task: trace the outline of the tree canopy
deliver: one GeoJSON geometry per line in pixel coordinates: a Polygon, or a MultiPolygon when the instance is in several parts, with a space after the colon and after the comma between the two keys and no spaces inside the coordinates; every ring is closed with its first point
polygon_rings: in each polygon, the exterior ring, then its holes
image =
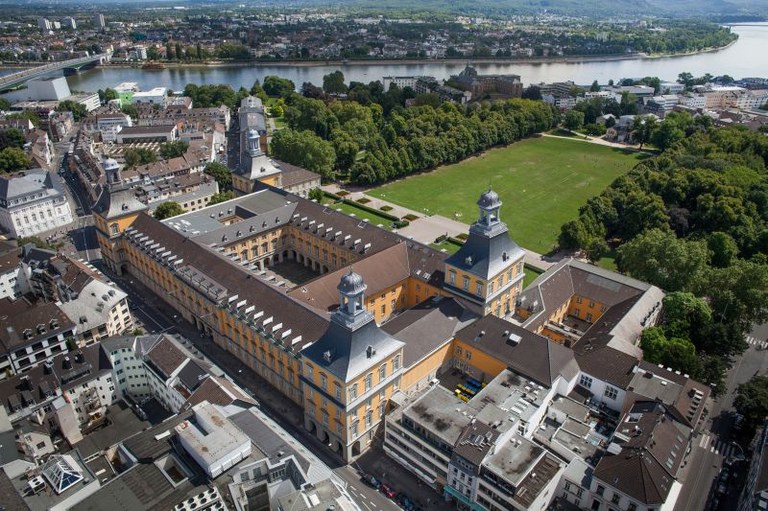
{"type": "Polygon", "coordinates": [[[180,139],[175,141],[167,142],[160,145],[159,151],[161,158],[165,159],[169,159],[179,157],[183,155],[189,147],[189,143],[180,139]]]}
{"type": "Polygon", "coordinates": [[[58,106],[56,107],[56,111],[63,112],[67,111],[72,112],[74,120],[78,122],[84,118],[88,113],[86,107],[82,104],[76,101],[70,100],[65,100],[60,102],[58,106]]]}
{"type": "Polygon", "coordinates": [[[0,172],[5,172],[9,173],[30,168],[32,163],[30,158],[21,148],[11,146],[0,150],[0,172]]]}
{"type": "Polygon", "coordinates": [[[176,202],[172,201],[167,201],[157,206],[154,212],[154,217],[159,220],[161,220],[182,214],[184,210],[180,204],[176,202]]]}
{"type": "Polygon", "coordinates": [[[156,155],[152,150],[141,147],[136,148],[128,148],[123,151],[123,155],[127,169],[136,166],[152,163],[156,161],[156,155]]]}
{"type": "Polygon", "coordinates": [[[768,376],[764,375],[756,375],[747,382],[738,386],[734,402],[734,406],[738,413],[744,416],[746,424],[748,430],[753,431],[757,426],[762,425],[768,416],[768,376]]]}
{"type": "Polygon", "coordinates": [[[206,166],[204,172],[209,175],[211,175],[217,182],[220,190],[223,191],[231,190],[232,186],[232,174],[230,170],[226,165],[219,162],[209,162],[206,166]]]}

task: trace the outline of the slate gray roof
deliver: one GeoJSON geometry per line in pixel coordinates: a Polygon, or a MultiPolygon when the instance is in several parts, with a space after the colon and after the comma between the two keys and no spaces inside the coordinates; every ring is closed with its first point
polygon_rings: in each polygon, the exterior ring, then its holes
{"type": "Polygon", "coordinates": [[[328,371],[344,382],[350,381],[366,370],[374,367],[378,367],[379,363],[402,347],[404,343],[394,338],[377,326],[372,317],[369,321],[355,330],[351,330],[337,320],[333,318],[324,334],[314,343],[302,351],[302,355],[317,365],[319,369],[328,371]],[[369,358],[366,351],[370,345],[374,350],[373,355],[369,358]],[[330,352],[330,362],[325,357],[325,352],[330,352]]]}
{"type": "Polygon", "coordinates": [[[488,280],[497,275],[511,264],[511,262],[524,257],[524,251],[509,236],[506,225],[502,224],[496,226],[491,232],[491,236],[486,236],[478,225],[474,224],[470,227],[468,239],[458,251],[446,259],[445,263],[483,279],[488,280]]]}
{"type": "Polygon", "coordinates": [[[675,480],[675,476],[687,449],[687,440],[691,430],[675,420],[661,403],[650,401],[641,401],[636,403],[617,428],[617,433],[629,438],[622,445],[620,454],[610,454],[602,457],[594,471],[594,477],[639,501],[650,506],[664,503],[675,480]]]}
{"type": "Polygon", "coordinates": [[[176,347],[172,341],[164,337],[159,342],[154,345],[148,353],[146,358],[152,363],[152,365],[160,371],[160,375],[166,379],[170,377],[188,358],[186,354],[176,347]]]}
{"type": "Polygon", "coordinates": [[[142,203],[136,198],[135,191],[125,186],[120,186],[111,190],[107,187],[103,187],[101,194],[93,208],[93,211],[109,219],[122,215],[143,211],[147,209],[146,205],[142,203]]]}
{"type": "Polygon", "coordinates": [[[454,298],[433,297],[404,312],[382,325],[382,329],[397,339],[405,343],[403,351],[403,364],[407,368],[418,362],[447,342],[450,342],[458,331],[477,319],[479,316],[469,310],[454,298]]]}

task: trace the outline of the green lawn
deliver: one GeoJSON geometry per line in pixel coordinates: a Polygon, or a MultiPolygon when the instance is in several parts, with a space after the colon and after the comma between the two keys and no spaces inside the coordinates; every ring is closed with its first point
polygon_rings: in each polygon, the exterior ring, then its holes
{"type": "Polygon", "coordinates": [[[459,250],[462,245],[448,240],[446,240],[440,243],[433,243],[429,245],[439,251],[446,250],[447,253],[452,254],[459,250]]]}
{"type": "Polygon", "coordinates": [[[523,288],[527,288],[530,283],[531,283],[539,276],[543,273],[542,271],[527,265],[524,265],[524,272],[525,274],[523,288]]]}
{"type": "Polygon", "coordinates": [[[562,224],[576,217],[579,209],[589,198],[600,193],[617,177],[628,171],[646,155],[578,141],[543,137],[521,141],[506,147],[491,150],[479,156],[420,175],[386,185],[369,192],[373,196],[419,211],[428,211],[471,224],[478,216],[476,202],[481,193],[491,185],[504,202],[500,217],[508,224],[512,238],[524,247],[545,254],[554,247],[562,224]]]}
{"type": "Polygon", "coordinates": [[[334,209],[340,210],[345,213],[360,219],[367,219],[373,225],[377,225],[381,224],[384,229],[391,230],[392,221],[382,216],[380,216],[352,205],[340,202],[336,203],[331,200],[328,204],[328,206],[334,209]]]}

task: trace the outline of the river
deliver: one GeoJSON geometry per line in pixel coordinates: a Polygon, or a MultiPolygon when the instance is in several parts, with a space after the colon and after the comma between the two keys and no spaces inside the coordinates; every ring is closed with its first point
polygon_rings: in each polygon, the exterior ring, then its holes
{"type": "MultiPolygon", "coordinates": [[[[672,57],[581,62],[523,63],[496,63],[475,65],[480,74],[519,74],[526,85],[532,83],[572,80],[578,84],[590,84],[594,79],[606,84],[609,79],[634,78],[656,75],[663,80],[674,81],[680,73],[686,71],[698,76],[708,73],[715,75],[727,74],[736,78],[749,77],[768,77],[768,58],[762,58],[768,46],[768,23],[733,25],[733,30],[741,36],[734,44],[722,50],[692,55],[672,57]]],[[[304,81],[322,85],[322,76],[338,69],[342,70],[347,81],[368,81],[379,80],[384,76],[430,75],[442,80],[462,70],[465,64],[452,64],[436,62],[419,64],[367,64],[278,66],[266,64],[258,64],[251,66],[213,66],[175,67],[152,71],[133,68],[99,67],[69,78],[70,89],[81,91],[95,91],[126,81],[137,81],[143,90],[158,86],[167,86],[180,91],[187,83],[204,84],[227,83],[236,89],[241,86],[250,87],[256,79],[262,80],[269,74],[291,79],[299,88],[304,81]]],[[[26,100],[25,89],[5,95],[10,100],[26,100]]]]}

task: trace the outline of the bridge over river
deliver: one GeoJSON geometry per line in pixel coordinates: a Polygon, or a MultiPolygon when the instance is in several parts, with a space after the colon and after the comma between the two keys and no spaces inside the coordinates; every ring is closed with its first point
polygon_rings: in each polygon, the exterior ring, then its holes
{"type": "Polygon", "coordinates": [[[108,61],[111,57],[111,53],[102,53],[58,62],[54,62],[40,66],[23,70],[0,77],[0,93],[17,88],[30,80],[39,78],[53,72],[61,70],[79,70],[85,67],[91,67],[108,61]]]}

